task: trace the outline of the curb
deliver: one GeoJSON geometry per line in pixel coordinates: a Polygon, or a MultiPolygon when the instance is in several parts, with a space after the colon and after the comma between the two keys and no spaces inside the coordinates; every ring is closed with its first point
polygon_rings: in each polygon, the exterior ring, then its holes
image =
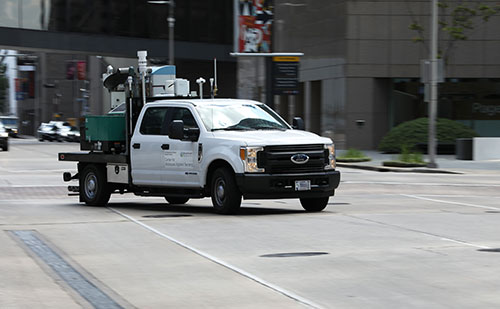
{"type": "Polygon", "coordinates": [[[391,172],[414,173],[428,173],[451,174],[465,174],[462,172],[452,171],[440,169],[432,169],[424,167],[422,168],[400,168],[394,167],[376,166],[366,165],[347,163],[337,163],[337,167],[342,167],[358,169],[368,170],[380,172],[391,172]]]}

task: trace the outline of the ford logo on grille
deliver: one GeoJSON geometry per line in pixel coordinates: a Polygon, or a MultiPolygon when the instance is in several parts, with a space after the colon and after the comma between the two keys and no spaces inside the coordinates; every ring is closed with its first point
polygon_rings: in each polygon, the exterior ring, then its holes
{"type": "Polygon", "coordinates": [[[293,155],[291,158],[290,158],[293,163],[298,164],[304,164],[308,162],[309,160],[309,156],[305,154],[301,153],[293,155]]]}

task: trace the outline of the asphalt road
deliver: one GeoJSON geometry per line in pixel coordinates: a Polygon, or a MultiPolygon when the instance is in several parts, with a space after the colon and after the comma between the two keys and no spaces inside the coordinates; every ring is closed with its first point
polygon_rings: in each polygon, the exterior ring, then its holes
{"type": "Polygon", "coordinates": [[[469,170],[462,175],[443,174],[387,173],[341,168],[342,181],[328,208],[320,213],[305,213],[297,200],[244,200],[239,215],[223,216],[214,213],[209,199],[192,200],[185,206],[169,206],[160,198],[144,198],[128,195],[112,196],[109,207],[89,207],[79,204],[77,196],[67,196],[61,172],[75,170],[76,164],[56,161],[58,151],[78,151],[78,144],[39,142],[33,140],[11,140],[10,151],[0,153],[0,308],[308,308],[500,308],[500,263],[500,170],[469,170]]]}

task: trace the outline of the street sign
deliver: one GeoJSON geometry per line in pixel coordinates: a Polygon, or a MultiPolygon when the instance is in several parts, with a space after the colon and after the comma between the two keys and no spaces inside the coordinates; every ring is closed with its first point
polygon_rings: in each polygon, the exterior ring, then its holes
{"type": "Polygon", "coordinates": [[[274,95],[295,95],[299,94],[298,79],[298,69],[299,65],[300,57],[288,56],[278,56],[272,58],[272,87],[274,95]]]}
{"type": "MultiPolygon", "coordinates": [[[[420,73],[421,77],[420,78],[422,83],[426,84],[431,82],[431,65],[432,61],[427,59],[420,61],[420,73]]],[[[444,75],[445,75],[444,68],[444,63],[443,59],[437,59],[437,80],[435,80],[439,83],[443,83],[445,78],[444,75]]]]}

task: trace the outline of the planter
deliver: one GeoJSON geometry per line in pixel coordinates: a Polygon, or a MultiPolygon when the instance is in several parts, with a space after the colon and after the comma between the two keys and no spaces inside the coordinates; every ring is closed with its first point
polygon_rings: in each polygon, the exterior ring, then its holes
{"type": "Polygon", "coordinates": [[[384,161],[382,164],[384,165],[382,166],[395,167],[409,168],[418,167],[425,167],[428,165],[425,163],[413,163],[398,161],[384,161]]]}
{"type": "Polygon", "coordinates": [[[338,162],[349,163],[364,162],[371,161],[371,158],[367,157],[357,158],[349,158],[343,157],[345,158],[336,158],[337,163],[338,162]]]}

